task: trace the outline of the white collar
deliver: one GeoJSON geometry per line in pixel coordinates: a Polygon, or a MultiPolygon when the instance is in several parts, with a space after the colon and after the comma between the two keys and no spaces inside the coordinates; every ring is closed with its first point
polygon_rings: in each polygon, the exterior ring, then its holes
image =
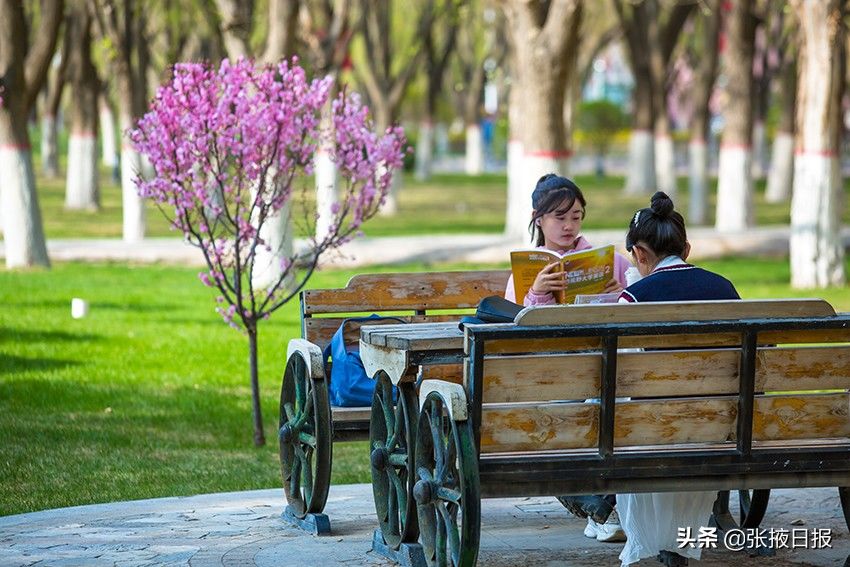
{"type": "Polygon", "coordinates": [[[653,268],[652,273],[660,269],[670,267],[670,266],[686,264],[686,263],[680,256],[676,255],[671,255],[666,257],[662,260],[653,268]]]}

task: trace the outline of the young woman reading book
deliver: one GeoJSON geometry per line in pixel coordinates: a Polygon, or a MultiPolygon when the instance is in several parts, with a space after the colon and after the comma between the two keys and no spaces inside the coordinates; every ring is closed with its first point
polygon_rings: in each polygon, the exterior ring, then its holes
{"type": "MultiPolygon", "coordinates": [[[[572,180],[553,174],[547,174],[539,179],[532,194],[532,217],[529,227],[533,241],[538,248],[564,253],[589,249],[593,246],[581,234],[582,223],[585,216],[586,202],[581,190],[572,180]]],[[[623,541],[625,537],[614,508],[616,503],[614,495],[601,496],[587,495],[558,497],[559,501],[574,514],[588,520],[584,535],[605,542],[623,541]]],[[[555,262],[545,266],[538,274],[532,286],[522,300],[525,306],[556,304],[554,292],[566,288],[565,273],[553,270],[559,265],[555,262]]],[[[614,263],[614,277],[606,284],[605,293],[621,292],[626,282],[625,272],[632,264],[623,256],[615,252],[614,263]]],[[[512,274],[507,283],[505,298],[518,304],[512,274]]]]}
{"type": "MultiPolygon", "coordinates": [[[[690,250],[683,218],[675,209],[672,201],[664,192],[657,192],[651,199],[651,206],[637,211],[631,220],[625,246],[632,255],[643,278],[624,289],[620,297],[620,302],[636,302],[739,299],[739,295],[730,281],[719,275],[686,263],[690,250]]],[[[717,492],[703,492],[621,494],[617,496],[619,515],[628,540],[620,556],[623,566],[638,562],[641,558],[654,557],[671,567],[688,564],[688,558],[700,559],[700,548],[677,549],[678,529],[689,527],[697,534],[700,526],[708,526],[717,492]]]]}
{"type": "MultiPolygon", "coordinates": [[[[547,174],[539,179],[532,194],[532,203],[533,211],[529,229],[532,234],[532,240],[538,248],[554,251],[560,254],[590,249],[592,245],[581,234],[582,223],[585,216],[586,202],[581,190],[572,180],[553,174],[547,174]]],[[[528,306],[555,304],[554,292],[565,289],[567,285],[563,272],[555,271],[558,266],[557,261],[545,266],[538,274],[525,297],[518,301],[514,287],[513,275],[509,278],[505,293],[505,299],[528,306]]],[[[622,255],[615,253],[614,266],[614,277],[608,282],[604,293],[621,292],[626,283],[625,272],[630,265],[629,261],[622,255]]]]}

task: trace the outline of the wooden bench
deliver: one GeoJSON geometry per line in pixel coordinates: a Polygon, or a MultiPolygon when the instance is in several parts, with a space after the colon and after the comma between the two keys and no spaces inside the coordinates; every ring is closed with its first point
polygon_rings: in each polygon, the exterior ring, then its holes
{"type": "MultiPolygon", "coordinates": [[[[850,314],[836,315],[829,304],[820,300],[757,301],[668,303],[530,308],[518,314],[516,325],[480,325],[466,327],[466,372],[463,386],[437,380],[422,383],[415,459],[418,480],[413,491],[417,502],[420,540],[430,564],[475,565],[480,535],[480,498],[494,497],[838,486],[847,526],[850,526],[850,314]]],[[[717,511],[714,521],[722,531],[735,524],[727,511],[717,511]]]]}
{"type": "MultiPolygon", "coordinates": [[[[327,384],[322,353],[345,318],[375,313],[395,316],[409,322],[453,321],[472,311],[483,297],[504,294],[509,272],[505,270],[366,274],[354,276],[345,288],[304,290],[300,293],[301,337],[288,343],[286,368],[281,387],[279,432],[281,469],[288,506],[286,514],[305,529],[323,533],[329,530],[327,518],[321,517],[327,499],[332,462],[332,441],[368,440],[371,408],[339,408],[329,406],[327,384]]],[[[353,322],[346,326],[346,343],[357,344],[360,333],[360,323],[353,322]]],[[[430,376],[446,378],[449,374],[436,367],[430,376]]],[[[448,370],[459,376],[459,368],[448,370]]]]}

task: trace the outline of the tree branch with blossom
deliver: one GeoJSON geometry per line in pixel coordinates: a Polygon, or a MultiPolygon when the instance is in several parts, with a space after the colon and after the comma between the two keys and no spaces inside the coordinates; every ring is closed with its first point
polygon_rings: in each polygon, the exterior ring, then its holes
{"type": "Polygon", "coordinates": [[[254,406],[254,441],[264,443],[256,366],[257,323],[291,300],[303,288],[324,253],[341,246],[359,234],[363,223],[376,214],[387,195],[393,173],[401,167],[406,144],[401,128],[393,127],[380,134],[374,133],[368,111],[357,94],[342,92],[332,103],[332,132],[322,131],[321,112],[331,94],[331,77],[309,81],[296,59],[273,66],[257,66],[249,60],[241,59],[235,63],[225,60],[217,70],[205,62],[175,64],[170,82],[160,87],[149,109],[129,135],[137,150],[148,157],[156,174],[149,179],[137,179],[138,193],[153,200],[174,228],[182,232],[187,242],[201,249],[208,270],[198,275],[205,285],[218,289],[217,309],[227,323],[248,335],[252,359],[251,381],[254,406]],[[310,236],[308,250],[282,257],[276,276],[269,285],[255,287],[252,277],[260,248],[271,253],[281,243],[265,241],[262,226],[277,215],[296,206],[304,213],[307,235],[315,235],[315,201],[308,199],[306,190],[294,190],[299,183],[306,189],[319,141],[332,138],[331,158],[336,164],[347,189],[331,209],[330,230],[320,241],[310,236]]]}

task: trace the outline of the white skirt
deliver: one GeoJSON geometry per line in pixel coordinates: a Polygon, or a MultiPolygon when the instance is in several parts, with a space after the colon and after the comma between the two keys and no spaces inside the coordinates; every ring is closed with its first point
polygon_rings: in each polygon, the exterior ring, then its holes
{"type": "Polygon", "coordinates": [[[708,526],[717,492],[679,492],[628,494],[617,494],[617,509],[622,527],[628,538],[624,548],[619,557],[624,567],[645,558],[655,558],[661,550],[667,550],[689,558],[700,560],[701,548],[687,546],[682,549],[678,548],[677,538],[680,528],[690,527],[693,535],[699,534],[699,528],[708,526]]]}

